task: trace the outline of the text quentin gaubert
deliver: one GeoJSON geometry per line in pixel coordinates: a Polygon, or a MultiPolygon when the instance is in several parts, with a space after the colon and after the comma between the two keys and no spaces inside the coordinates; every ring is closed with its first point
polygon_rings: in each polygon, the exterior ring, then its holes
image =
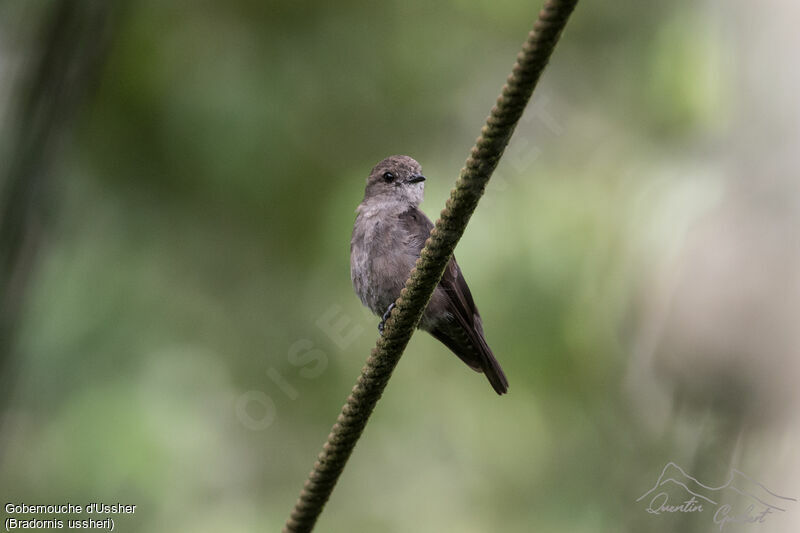
{"type": "Polygon", "coordinates": [[[58,505],[28,505],[24,503],[19,504],[9,503],[5,504],[5,511],[9,514],[26,514],[30,513],[45,514],[75,514],[86,513],[90,514],[94,513],[103,514],[134,514],[137,505],[127,505],[119,503],[113,504],[106,504],[97,502],[93,502],[83,506],[69,503],[58,505]]]}

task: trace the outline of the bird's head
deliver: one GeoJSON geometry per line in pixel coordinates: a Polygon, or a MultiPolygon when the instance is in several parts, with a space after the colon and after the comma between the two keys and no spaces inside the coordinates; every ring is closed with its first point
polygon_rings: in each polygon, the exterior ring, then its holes
{"type": "Polygon", "coordinates": [[[406,203],[417,207],[423,200],[425,177],[422,173],[420,164],[411,157],[403,155],[395,155],[387,158],[378,163],[372,170],[368,178],[365,193],[365,201],[381,201],[406,203]]]}

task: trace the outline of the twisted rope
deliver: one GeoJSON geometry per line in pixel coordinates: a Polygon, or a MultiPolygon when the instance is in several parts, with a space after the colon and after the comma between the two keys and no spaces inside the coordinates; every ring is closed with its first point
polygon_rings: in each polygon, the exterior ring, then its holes
{"type": "Polygon", "coordinates": [[[306,532],[312,530],[369,418],[404,350],[473,212],[505,148],[577,0],[547,0],[517,59],[512,71],[476,142],[456,184],[400,295],[380,337],[331,431],[284,528],[284,532],[306,532]]]}

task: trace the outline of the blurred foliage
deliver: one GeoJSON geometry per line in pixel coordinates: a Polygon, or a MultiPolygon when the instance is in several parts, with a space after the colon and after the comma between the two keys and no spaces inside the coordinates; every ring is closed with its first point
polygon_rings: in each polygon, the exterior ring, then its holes
{"type": "MultiPolygon", "coordinates": [[[[132,3],[118,32],[95,97],[84,112],[71,147],[57,162],[51,194],[57,201],[19,335],[18,352],[23,362],[13,401],[7,406],[0,488],[3,502],[54,503],[99,500],[137,504],[136,515],[118,520],[120,531],[278,531],[314,458],[375,339],[377,320],[360,307],[349,282],[349,233],[370,167],[387,155],[404,152],[420,160],[429,179],[424,209],[435,219],[539,6],[517,1],[382,2],[141,2],[132,3]],[[244,424],[236,402],[248,391],[261,391],[274,405],[274,421],[259,432],[244,424]],[[304,338],[325,354],[328,366],[311,380],[288,358],[293,345],[304,338]],[[341,344],[316,322],[330,310],[351,321],[338,330],[361,332],[341,344]]],[[[319,523],[320,531],[706,531],[709,519],[653,517],[633,501],[652,484],[668,459],[693,465],[697,430],[693,412],[655,432],[626,390],[626,376],[651,270],[671,262],[690,223],[719,196],[719,176],[677,154],[714,145],[729,135],[735,101],[724,31],[712,32],[714,12],[695,9],[696,3],[649,1],[579,5],[489,190],[456,252],[482,313],[488,339],[509,377],[511,393],[501,398],[431,337],[415,335],[319,523]]],[[[2,53],[23,64],[37,18],[34,8],[4,5],[2,53]]],[[[694,465],[720,480],[730,467],[725,429],[694,465]]]]}

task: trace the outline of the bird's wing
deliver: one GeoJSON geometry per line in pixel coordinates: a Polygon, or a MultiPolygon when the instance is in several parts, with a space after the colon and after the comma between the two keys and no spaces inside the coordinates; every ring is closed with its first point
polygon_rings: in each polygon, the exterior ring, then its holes
{"type": "MultiPolygon", "coordinates": [[[[447,299],[448,309],[464,327],[475,328],[475,319],[480,317],[468,286],[454,256],[448,263],[439,285],[444,292],[447,299]]],[[[399,215],[401,225],[407,234],[408,252],[418,257],[433,227],[433,223],[418,208],[411,207],[399,215]]]]}
{"type": "Polygon", "coordinates": [[[508,391],[508,381],[499,363],[494,356],[486,341],[482,327],[482,321],[465,279],[454,256],[448,264],[439,286],[443,289],[447,296],[448,308],[455,317],[458,327],[442,327],[432,331],[433,335],[447,346],[471,367],[481,370],[486,376],[497,393],[502,394],[508,391]]]}
{"type": "MultiPolygon", "coordinates": [[[[433,329],[430,333],[448,347],[469,366],[478,371],[483,371],[497,392],[501,394],[507,390],[508,384],[505,376],[499,364],[496,360],[484,337],[481,319],[466,281],[454,257],[448,263],[437,290],[441,290],[444,297],[446,310],[454,319],[453,324],[433,329]]],[[[402,225],[408,236],[408,251],[418,256],[434,224],[417,208],[411,207],[399,216],[402,225]]]]}

